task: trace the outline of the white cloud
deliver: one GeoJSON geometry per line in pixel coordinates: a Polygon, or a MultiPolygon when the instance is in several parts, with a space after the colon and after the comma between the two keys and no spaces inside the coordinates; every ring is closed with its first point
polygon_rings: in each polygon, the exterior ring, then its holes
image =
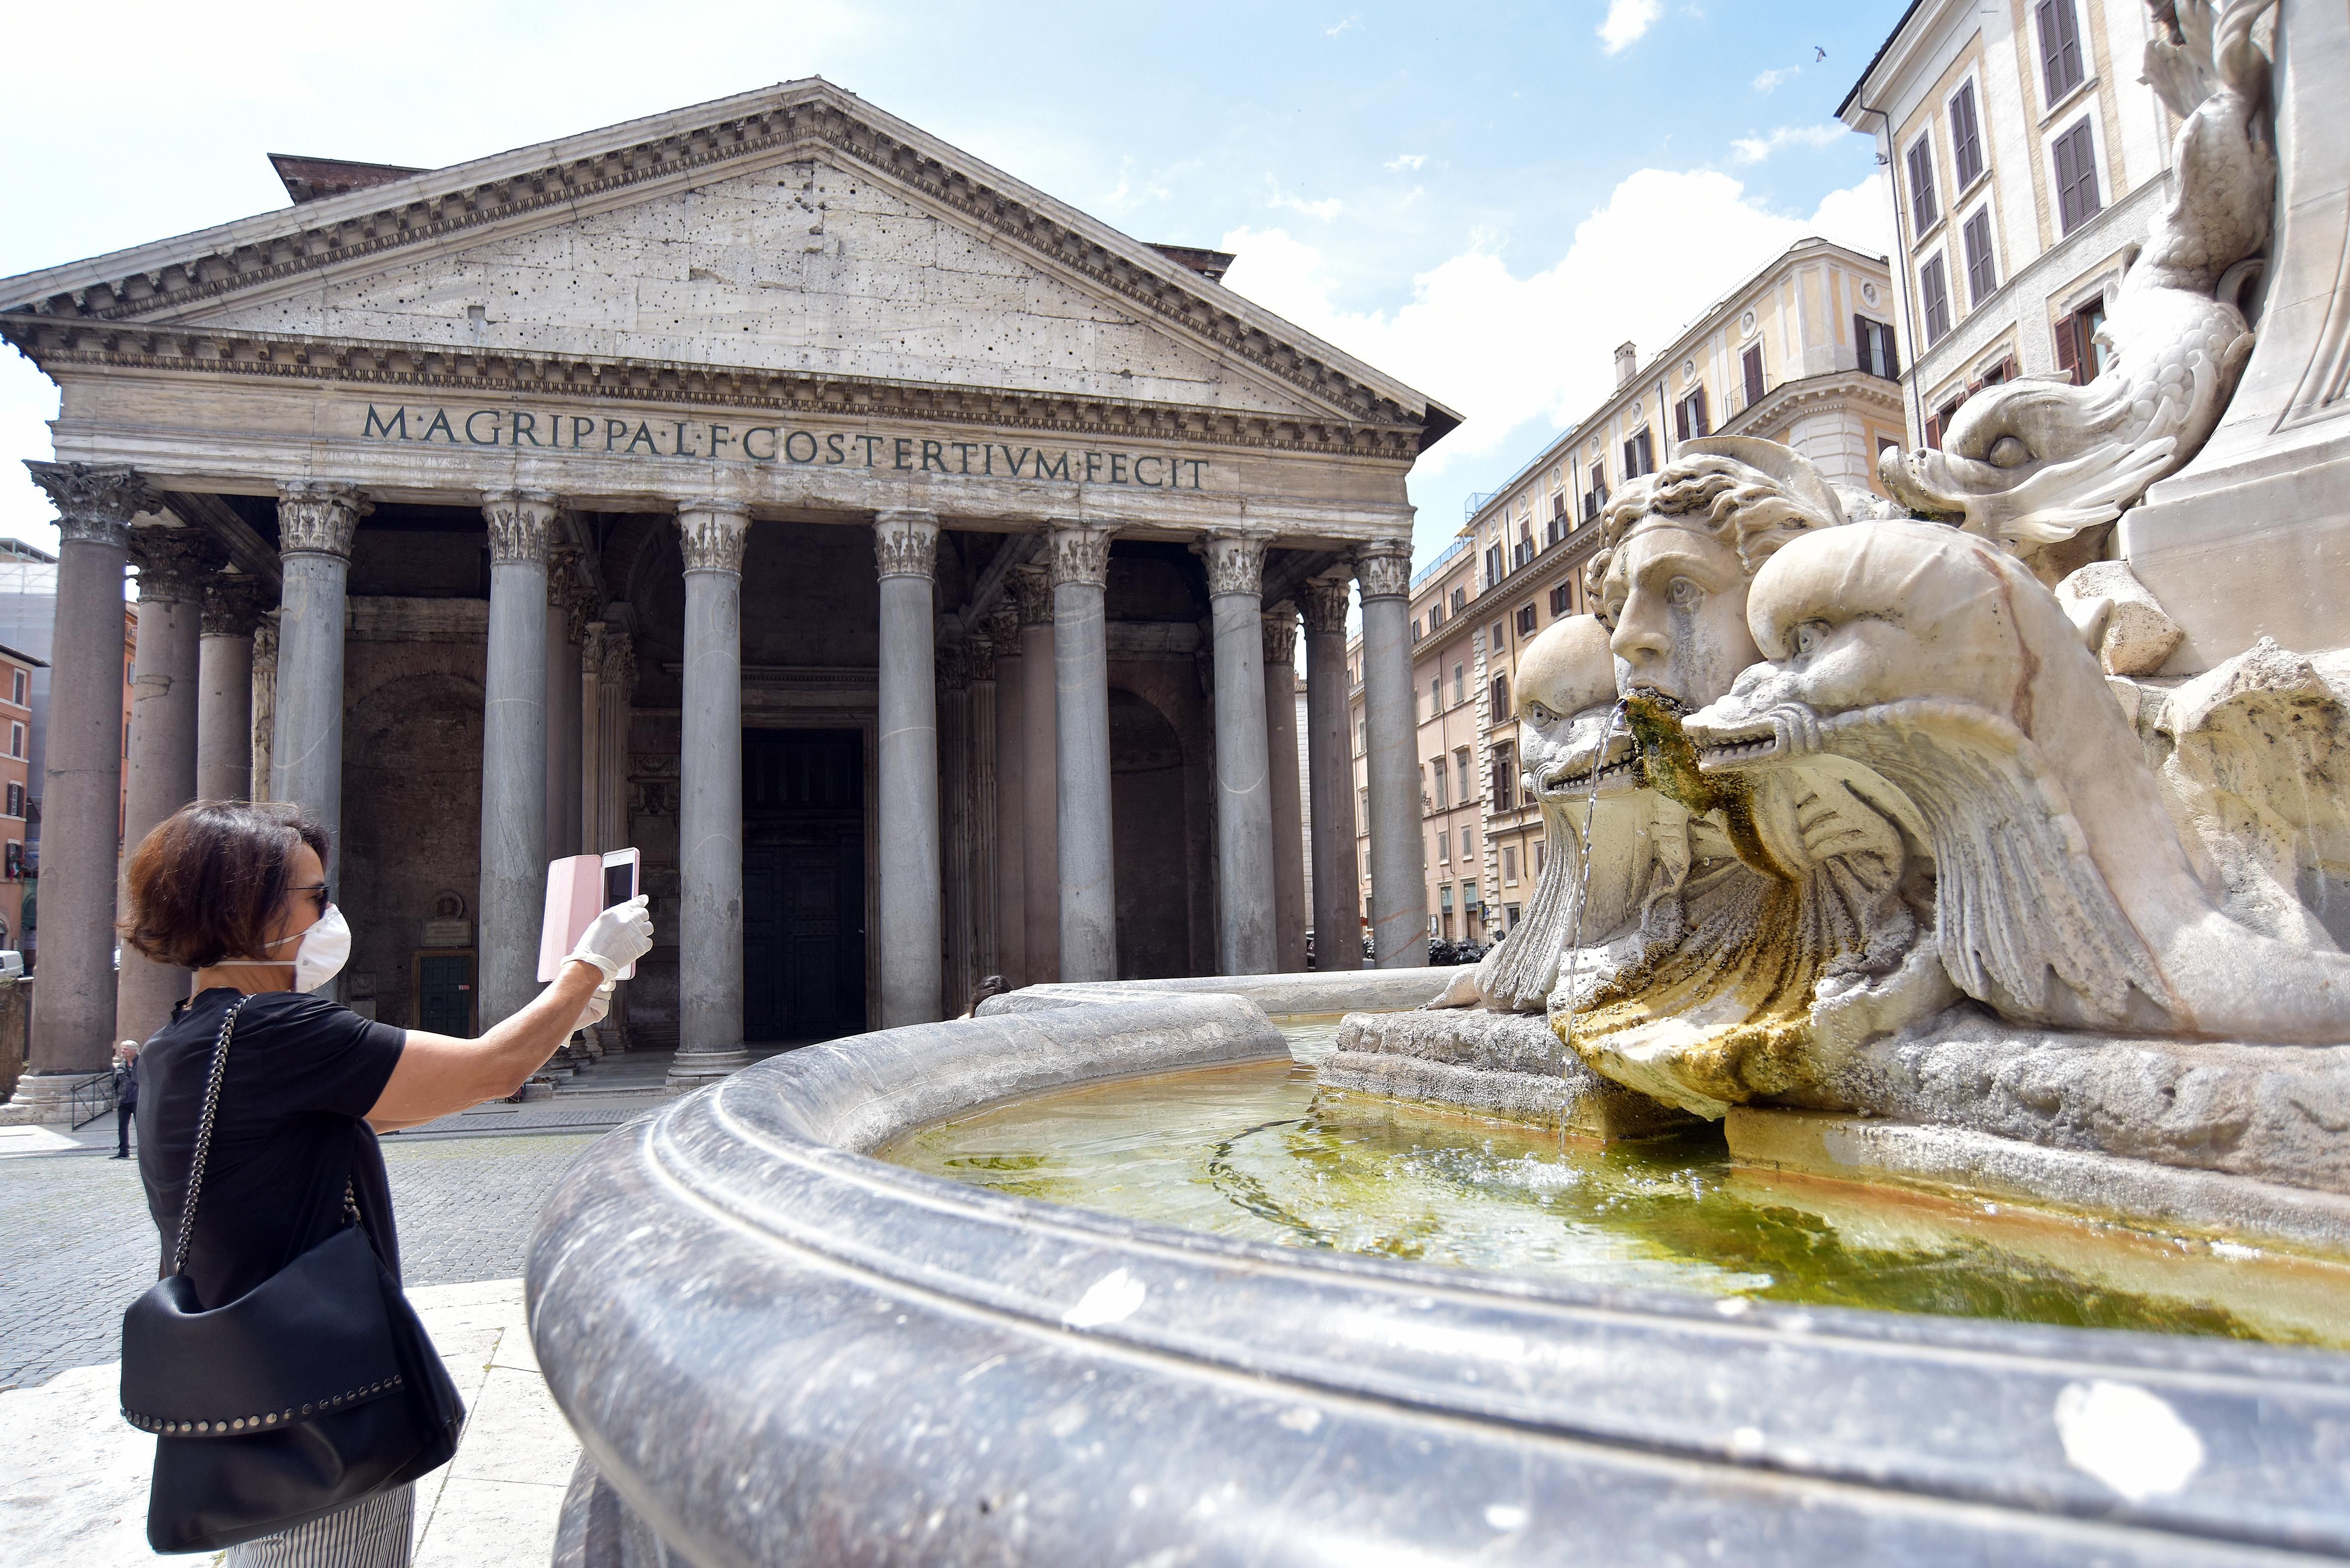
{"type": "Polygon", "coordinates": [[[1269,174],[1266,181],[1271,188],[1265,205],[1271,209],[1293,211],[1326,223],[1338,216],[1344,209],[1342,200],[1333,197],[1310,201],[1281,191],[1269,174]]]}
{"type": "Polygon", "coordinates": [[[1326,36],[1335,39],[1347,32],[1360,26],[1362,21],[1358,13],[1348,17],[1334,26],[1325,29],[1326,36]]]}
{"type": "Polygon", "coordinates": [[[1608,11],[1596,31],[1605,53],[1612,55],[1619,52],[1639,39],[1662,15],[1662,0],[1609,0],[1608,11]]]}
{"type": "Polygon", "coordinates": [[[1426,154],[1403,154],[1387,162],[1383,167],[1389,171],[1400,172],[1419,170],[1428,161],[1426,154]]]}
{"type": "Polygon", "coordinates": [[[1893,251],[1893,225],[1884,178],[1872,174],[1855,186],[1828,193],[1821,202],[1813,217],[1814,231],[1865,253],[1887,257],[1893,251]]]}
{"type": "Polygon", "coordinates": [[[1412,298],[1398,309],[1363,312],[1338,304],[1336,277],[1318,248],[1279,229],[1231,231],[1218,244],[1239,257],[1226,283],[1253,300],[1461,411],[1468,423],[1431,450],[1415,470],[1415,482],[1496,453],[1531,420],[1546,419],[1554,430],[1586,414],[1613,389],[1612,348],[1627,337],[1655,353],[1679,336],[1696,317],[1793,243],[1813,233],[1881,253],[1882,196],[1877,179],[1830,195],[1809,220],[1771,213],[1746,198],[1742,183],[1726,172],[1645,170],[1620,182],[1607,204],[1578,225],[1565,254],[1544,271],[1517,276],[1502,258],[1479,244],[1414,278],[1412,298]]]}
{"type": "Polygon", "coordinates": [[[1752,79],[1751,85],[1753,90],[1764,93],[1772,92],[1779,86],[1800,75],[1802,71],[1801,65],[1762,71],[1752,79]]]}
{"type": "Polygon", "coordinates": [[[1804,127],[1780,126],[1764,135],[1736,139],[1731,144],[1733,162],[1750,164],[1764,161],[1776,152],[1791,147],[1821,148],[1835,144],[1855,132],[1840,123],[1827,122],[1804,127]]]}

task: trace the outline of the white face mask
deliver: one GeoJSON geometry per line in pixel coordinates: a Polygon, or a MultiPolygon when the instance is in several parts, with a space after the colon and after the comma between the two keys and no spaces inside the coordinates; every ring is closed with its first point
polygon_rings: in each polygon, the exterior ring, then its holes
{"type": "MultiPolygon", "coordinates": [[[[348,962],[352,940],[351,931],[338,907],[330,904],[319,919],[300,935],[294,962],[293,990],[302,992],[311,992],[333,979],[348,962]]],[[[269,945],[275,947],[297,939],[284,939],[269,945]]]]}

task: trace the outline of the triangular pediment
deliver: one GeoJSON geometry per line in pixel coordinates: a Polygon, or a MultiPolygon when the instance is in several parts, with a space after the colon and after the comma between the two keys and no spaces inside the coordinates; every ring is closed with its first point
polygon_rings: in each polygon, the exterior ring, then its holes
{"type": "Polygon", "coordinates": [[[808,80],[314,201],[288,210],[0,284],[0,327],[21,344],[31,326],[244,333],[331,343],[405,344],[503,356],[542,355],[1038,392],[1286,419],[1419,427],[1423,443],[1458,422],[1446,410],[1164,255],[818,80],[808,80]]]}

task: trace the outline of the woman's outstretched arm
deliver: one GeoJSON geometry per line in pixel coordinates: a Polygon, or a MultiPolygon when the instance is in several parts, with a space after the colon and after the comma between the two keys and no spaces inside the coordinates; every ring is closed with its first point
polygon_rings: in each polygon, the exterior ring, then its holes
{"type": "Polygon", "coordinates": [[[580,1027],[600,986],[651,949],[651,927],[643,896],[603,911],[590,926],[557,976],[531,1003],[473,1040],[409,1030],[400,1061],[367,1118],[379,1132],[412,1126],[513,1094],[580,1027]]]}

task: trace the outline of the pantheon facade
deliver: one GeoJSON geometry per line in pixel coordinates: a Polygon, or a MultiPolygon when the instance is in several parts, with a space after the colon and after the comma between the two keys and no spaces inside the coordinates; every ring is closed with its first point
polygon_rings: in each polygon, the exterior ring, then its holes
{"type": "Polygon", "coordinates": [[[681,1080],[731,1071],[747,1046],[951,1016],[989,972],[1020,982],[1302,969],[1309,925],[1324,966],[1357,964],[1365,919],[1380,964],[1423,963],[1426,923],[1407,613],[1412,462],[1458,421],[1439,404],[1222,288],[1224,255],[1137,242],[823,81],[807,79],[433,171],[281,158],[289,208],[0,283],[0,332],[62,389],[52,457],[28,465],[57,506],[63,543],[44,819],[39,975],[27,1101],[104,1065],[110,1041],[155,1028],[187,978],[114,950],[118,770],[129,767],[128,841],[193,796],[296,801],[336,831],[332,883],[358,933],[343,998],[390,1023],[463,1032],[486,1027],[532,996],[546,862],[555,856],[639,846],[661,940],[597,1047],[675,1046],[681,1080]],[[1345,623],[1357,592],[1367,643],[1369,887],[1357,865],[1345,623]],[[1314,844],[1302,843],[1290,670],[1303,618],[1314,844]],[[119,600],[134,568],[141,601],[134,718],[122,755],[119,600]]]}

